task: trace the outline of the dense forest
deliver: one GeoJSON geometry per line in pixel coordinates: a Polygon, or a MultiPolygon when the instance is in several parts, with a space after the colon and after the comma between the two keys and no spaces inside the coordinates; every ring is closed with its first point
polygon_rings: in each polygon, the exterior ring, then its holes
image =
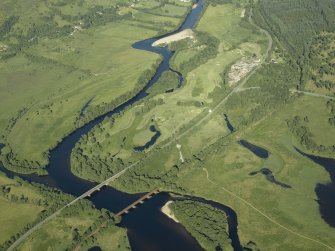
{"type": "Polygon", "coordinates": [[[331,0],[294,0],[296,1],[288,0],[262,0],[256,5],[257,11],[260,11],[272,33],[282,42],[284,42],[289,50],[296,55],[300,55],[304,53],[306,48],[307,43],[311,41],[312,37],[317,34],[324,31],[335,31],[335,2],[331,0]]]}
{"type": "Polygon", "coordinates": [[[312,41],[308,56],[306,59],[306,61],[310,67],[310,77],[313,83],[316,87],[321,89],[325,89],[331,92],[335,93],[335,65],[334,61],[335,57],[335,43],[334,45],[335,33],[323,33],[314,37],[312,41]]]}
{"type": "Polygon", "coordinates": [[[209,205],[200,202],[184,200],[177,200],[170,205],[173,212],[176,217],[186,228],[200,243],[206,250],[232,250],[230,240],[228,234],[228,226],[227,217],[224,212],[209,205]]]}
{"type": "Polygon", "coordinates": [[[191,45],[192,42],[187,40],[182,40],[171,44],[170,47],[172,50],[177,51],[189,48],[191,46],[197,48],[201,48],[198,53],[191,58],[187,61],[183,62],[176,70],[180,71],[184,75],[191,71],[215,56],[218,52],[219,40],[215,37],[203,32],[196,32],[196,43],[191,45]]]}

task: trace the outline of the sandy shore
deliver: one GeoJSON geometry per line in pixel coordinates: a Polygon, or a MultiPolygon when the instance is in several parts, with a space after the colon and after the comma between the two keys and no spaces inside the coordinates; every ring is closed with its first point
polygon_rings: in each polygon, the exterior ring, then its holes
{"type": "Polygon", "coordinates": [[[174,215],[169,206],[173,201],[168,201],[161,209],[162,212],[170,218],[174,220],[175,222],[179,222],[175,216],[174,215]]]}
{"type": "Polygon", "coordinates": [[[186,29],[177,33],[160,39],[154,42],[152,45],[153,46],[165,45],[173,42],[181,40],[187,38],[194,38],[194,32],[190,29],[186,29]]]}

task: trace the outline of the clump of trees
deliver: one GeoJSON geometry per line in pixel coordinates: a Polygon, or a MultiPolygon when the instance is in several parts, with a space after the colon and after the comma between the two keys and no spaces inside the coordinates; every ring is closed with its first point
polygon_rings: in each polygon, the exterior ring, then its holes
{"type": "Polygon", "coordinates": [[[295,86],[295,83],[299,83],[299,71],[294,63],[282,63],[280,64],[267,64],[258,69],[252,77],[248,81],[248,86],[257,86],[259,89],[245,91],[236,93],[233,98],[227,100],[226,109],[231,111],[230,114],[235,126],[238,128],[242,128],[247,126],[263,117],[269,112],[290,101],[290,94],[289,89],[295,86]],[[242,107],[244,107],[243,112],[240,112],[242,107]]]}
{"type": "MultiPolygon", "coordinates": [[[[125,137],[120,140],[120,150],[114,153],[105,151],[102,141],[99,138],[108,143],[111,141],[116,140],[111,138],[109,131],[114,125],[115,121],[122,117],[127,110],[132,108],[132,106],[128,106],[125,110],[110,117],[106,117],[103,122],[98,124],[90,131],[86,134],[82,136],[80,140],[76,144],[71,154],[71,168],[74,173],[81,177],[84,177],[96,181],[102,181],[110,177],[131,164],[133,158],[138,158],[142,154],[138,152],[131,153],[135,156],[127,158],[127,161],[118,157],[119,151],[124,148],[127,138],[125,137]]],[[[164,103],[164,99],[145,99],[141,102],[146,105],[141,106],[136,112],[136,116],[141,116],[147,113],[155,107],[164,103]]]]}
{"type": "MultiPolygon", "coordinates": [[[[77,228],[73,229],[72,236],[72,241],[70,245],[66,249],[66,251],[74,250],[79,247],[80,249],[84,249],[86,250],[90,247],[97,243],[97,235],[103,234],[107,232],[114,232],[119,229],[115,226],[120,220],[107,210],[102,209],[98,217],[89,227],[82,231],[79,231],[77,228]]],[[[127,238],[120,241],[119,244],[119,248],[122,248],[122,250],[130,250],[128,239],[127,238]]],[[[65,212],[70,215],[74,215],[78,214],[78,210],[70,213],[68,208],[65,212]]],[[[88,205],[82,209],[84,210],[88,205]]]]}
{"type": "MultiPolygon", "coordinates": [[[[327,32],[331,32],[335,30],[335,12],[333,0],[319,0],[316,5],[314,0],[299,0],[295,1],[287,0],[265,0],[263,1],[253,1],[253,16],[257,24],[263,28],[269,31],[272,36],[278,39],[281,45],[285,48],[292,58],[300,68],[300,78],[297,87],[301,89],[309,78],[309,67],[308,56],[312,38],[317,34],[327,31],[327,32]]],[[[323,84],[320,81],[319,86],[323,84]]]]}
{"type": "Polygon", "coordinates": [[[330,115],[330,118],[328,120],[329,124],[333,126],[335,126],[335,101],[333,100],[329,100],[326,105],[330,115]]]}
{"type": "MultiPolygon", "coordinates": [[[[9,143],[6,139],[11,132],[18,120],[22,119],[27,112],[31,107],[24,107],[17,111],[16,115],[9,120],[7,125],[4,130],[2,135],[2,139],[5,144],[5,146],[0,153],[2,164],[7,168],[16,171],[31,173],[32,172],[40,172],[41,174],[45,173],[41,169],[44,165],[44,163],[40,163],[39,161],[23,159],[21,158],[14,152],[9,143]]],[[[49,154],[45,153],[43,155],[44,162],[47,163],[48,155],[49,154]]]]}
{"type": "Polygon", "coordinates": [[[0,40],[6,35],[10,32],[15,24],[19,19],[19,17],[17,16],[11,16],[7,18],[0,27],[0,40]]]}
{"type": "Polygon", "coordinates": [[[178,200],[173,202],[170,206],[173,212],[176,217],[186,228],[199,242],[206,250],[231,250],[231,242],[229,238],[228,231],[228,225],[227,216],[224,212],[209,205],[200,202],[188,200],[178,200]]]}
{"type": "MultiPolygon", "coordinates": [[[[230,0],[206,0],[205,3],[207,5],[211,4],[211,5],[215,7],[215,6],[228,3],[232,3],[234,1],[230,0]]],[[[235,3],[238,4],[240,3],[235,3]]]]}
{"type": "MultiPolygon", "coordinates": [[[[36,219],[25,226],[21,230],[6,241],[0,246],[0,250],[6,250],[21,236],[34,226],[74,199],[74,197],[64,193],[58,189],[49,187],[38,183],[29,183],[17,177],[14,177],[15,184],[0,186],[0,196],[14,203],[29,203],[43,207],[43,209],[36,219]],[[25,194],[25,188],[31,189],[37,192],[40,196],[40,198],[31,198],[29,195],[25,194]],[[18,194],[17,191],[19,187],[23,194],[18,194]],[[14,185],[16,189],[11,189],[14,185]]],[[[88,200],[79,200],[74,204],[64,209],[58,217],[71,217],[79,215],[88,215],[94,219],[94,222],[86,229],[73,229],[72,242],[68,244],[67,250],[71,250],[78,245],[89,248],[96,240],[93,233],[102,233],[105,231],[114,231],[118,230],[116,226],[120,219],[114,217],[114,215],[105,209],[99,210],[95,209],[94,205],[88,200]]],[[[119,244],[128,251],[129,247],[128,239],[124,239],[119,244]]]]}
{"type": "Polygon", "coordinates": [[[154,95],[166,92],[172,91],[176,88],[177,88],[179,80],[177,73],[176,73],[172,71],[165,71],[167,72],[163,72],[161,76],[155,85],[150,88],[149,93],[154,95]]]}
{"type": "Polygon", "coordinates": [[[79,26],[86,29],[98,26],[104,25],[107,23],[127,19],[132,19],[131,13],[127,13],[123,15],[118,14],[118,6],[105,7],[98,5],[96,5],[87,10],[84,14],[70,15],[62,13],[57,4],[54,4],[49,10],[46,14],[41,16],[38,20],[33,23],[24,30],[20,28],[14,30],[13,26],[20,21],[20,16],[11,16],[6,19],[0,27],[0,41],[8,40],[8,48],[5,52],[1,53],[1,59],[7,59],[14,56],[18,53],[31,46],[38,43],[38,39],[42,37],[57,38],[68,36],[74,31],[74,26],[79,26]],[[53,18],[56,16],[71,24],[67,24],[62,26],[57,23],[53,18]]]}
{"type": "Polygon", "coordinates": [[[81,177],[88,177],[92,180],[98,181],[102,181],[112,176],[118,172],[124,169],[126,164],[121,158],[114,158],[111,153],[105,156],[99,155],[99,153],[93,156],[89,156],[83,153],[83,149],[81,149],[79,144],[72,152],[71,157],[71,167],[72,171],[81,177]]]}
{"type": "Polygon", "coordinates": [[[302,146],[311,151],[321,153],[329,152],[330,153],[335,153],[335,145],[330,146],[326,146],[321,144],[317,144],[314,139],[313,135],[306,124],[308,120],[309,119],[305,119],[303,120],[300,116],[296,116],[291,120],[287,120],[287,124],[290,130],[293,134],[299,141],[302,146]]]}
{"type": "Polygon", "coordinates": [[[208,33],[202,32],[196,32],[196,38],[197,42],[191,45],[188,39],[181,40],[170,45],[171,49],[177,52],[189,48],[190,46],[200,48],[198,53],[196,54],[188,60],[180,64],[176,70],[180,72],[185,76],[189,72],[201,65],[205,63],[210,59],[215,57],[218,52],[218,48],[220,41],[216,37],[212,36],[208,33]]]}
{"type": "MultiPolygon", "coordinates": [[[[21,235],[25,233],[31,228],[57,210],[61,208],[75,198],[70,195],[66,194],[55,188],[48,187],[38,183],[29,183],[15,176],[16,186],[21,187],[25,186],[38,192],[38,194],[43,198],[39,199],[34,199],[25,194],[22,187],[23,194],[19,195],[14,193],[9,185],[1,187],[0,191],[0,195],[14,203],[31,203],[45,208],[41,211],[35,220],[29,223],[21,230],[6,241],[0,246],[0,250],[7,250],[9,246],[17,240],[21,235]]],[[[80,207],[80,203],[75,206],[76,207],[80,207]]]]}
{"type": "Polygon", "coordinates": [[[335,63],[333,63],[335,56],[335,47],[333,43],[335,38],[335,34],[331,33],[324,33],[314,37],[307,57],[306,56],[306,61],[310,67],[310,72],[311,78],[314,83],[316,87],[326,89],[330,91],[335,89],[335,83],[331,77],[335,77],[335,63]]]}
{"type": "Polygon", "coordinates": [[[302,55],[307,47],[313,36],[323,31],[331,31],[335,30],[335,19],[333,18],[335,14],[334,4],[332,0],[319,0],[317,6],[314,0],[299,0],[295,1],[287,0],[265,0],[259,2],[255,5],[256,15],[258,11],[265,19],[268,28],[294,55],[302,55]]]}

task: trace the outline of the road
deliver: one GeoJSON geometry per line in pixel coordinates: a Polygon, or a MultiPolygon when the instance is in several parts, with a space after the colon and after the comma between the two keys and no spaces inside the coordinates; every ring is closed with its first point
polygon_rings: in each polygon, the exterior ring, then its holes
{"type": "Polygon", "coordinates": [[[302,91],[291,89],[290,92],[294,93],[298,93],[307,95],[309,96],[320,97],[328,99],[335,100],[335,97],[321,94],[310,92],[302,91]]]}
{"type": "Polygon", "coordinates": [[[248,19],[251,24],[263,33],[265,34],[268,40],[268,46],[266,51],[262,58],[261,63],[250,72],[248,76],[241,81],[235,88],[212,109],[211,108],[212,112],[210,112],[199,120],[185,131],[180,134],[177,136],[172,140],[166,143],[165,145],[161,146],[161,148],[164,148],[168,146],[173,142],[180,139],[181,138],[208,119],[209,117],[213,115],[215,111],[219,108],[235,93],[240,91],[241,89],[247,82],[251,77],[265,62],[269,54],[273,44],[273,40],[271,36],[268,31],[265,30],[255,24],[254,23],[252,19],[252,8],[250,11],[249,17],[248,19]]]}
{"type": "Polygon", "coordinates": [[[49,221],[56,217],[58,215],[65,209],[80,200],[91,195],[94,192],[99,190],[104,186],[108,185],[108,184],[116,179],[126,172],[126,171],[130,169],[139,163],[139,161],[138,161],[127,167],[118,173],[109,178],[91,189],[70,202],[66,205],[55,212],[40,222],[30,229],[18,239],[9,247],[7,251],[9,251],[13,250],[23,241],[44,224],[49,221]]]}
{"type": "MultiPolygon", "coordinates": [[[[268,46],[266,51],[262,59],[260,64],[251,71],[247,77],[243,80],[224,98],[213,108],[211,113],[209,113],[199,120],[199,121],[182,133],[180,134],[169,142],[160,148],[164,148],[177,140],[184,136],[196,127],[203,123],[206,120],[221,106],[236,92],[238,92],[247,82],[254,73],[260,68],[267,58],[272,47],[273,41],[271,35],[265,30],[259,27],[253,22],[252,17],[252,8],[249,15],[249,22],[263,33],[265,34],[268,39],[268,46]]],[[[100,190],[104,186],[108,185],[112,181],[119,177],[127,171],[139,163],[138,161],[127,167],[118,173],[99,184],[75,199],[42,221],[37,224],[29,230],[13,243],[8,249],[8,251],[14,250],[20,243],[28,237],[36,230],[44,224],[54,218],[61,213],[61,211],[75,203],[79,200],[89,196],[95,191],[100,190]]]]}
{"type": "Polygon", "coordinates": [[[250,90],[256,89],[260,89],[262,87],[246,87],[248,88],[243,88],[236,90],[236,92],[240,92],[250,90]]]}

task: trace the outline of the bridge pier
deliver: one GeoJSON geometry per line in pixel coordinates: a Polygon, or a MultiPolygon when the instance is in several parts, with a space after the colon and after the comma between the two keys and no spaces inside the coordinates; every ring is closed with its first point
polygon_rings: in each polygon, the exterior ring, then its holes
{"type": "Polygon", "coordinates": [[[145,203],[144,202],[144,200],[149,199],[155,194],[156,194],[160,191],[158,190],[160,189],[156,188],[155,189],[148,193],[143,196],[125,208],[116,214],[116,216],[120,216],[129,212],[130,209],[134,209],[138,206],[137,205],[145,203]]]}

